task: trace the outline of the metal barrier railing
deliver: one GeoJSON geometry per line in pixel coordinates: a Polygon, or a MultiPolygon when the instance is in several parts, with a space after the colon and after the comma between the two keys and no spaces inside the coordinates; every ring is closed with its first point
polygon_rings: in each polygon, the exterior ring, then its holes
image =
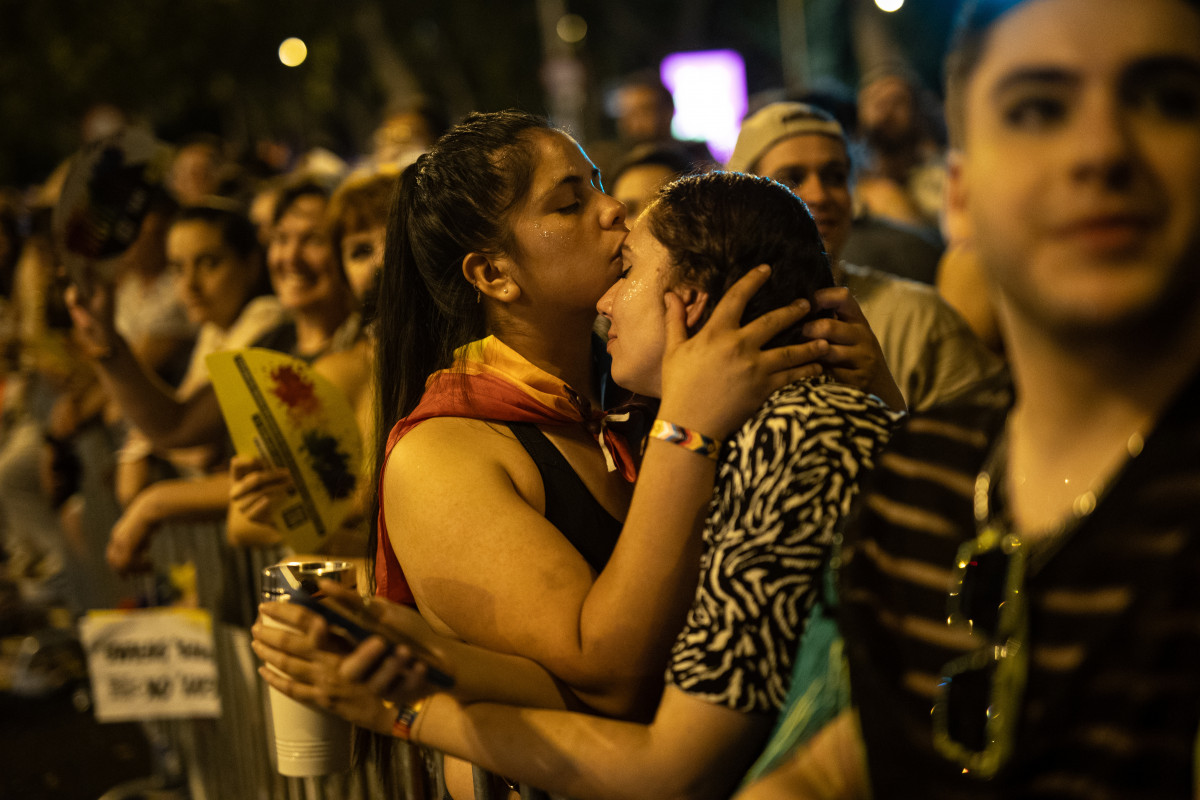
{"type": "MultiPolygon", "coordinates": [[[[263,568],[279,561],[286,553],[280,548],[233,548],[226,543],[223,522],[173,522],[160,527],[150,548],[150,558],[159,570],[191,562],[195,567],[197,604],[212,614],[222,712],[219,718],[172,720],[154,724],[181,763],[192,800],[365,800],[382,796],[385,782],[377,764],[368,759],[356,759],[359,763],[347,773],[311,778],[286,778],[277,773],[272,764],[272,750],[268,735],[270,714],[266,686],[257,673],[258,661],[251,650],[249,629],[256,617],[263,568]]],[[[396,787],[396,797],[420,800],[431,796],[426,788],[424,762],[416,750],[403,742],[383,742],[391,749],[389,785],[396,787]]]]}
{"type": "MultiPolygon", "coordinates": [[[[257,615],[262,570],[286,555],[281,548],[235,548],[227,545],[223,520],[170,522],[159,527],[151,541],[150,558],[160,573],[174,564],[192,563],[195,567],[197,605],[211,613],[222,710],[219,718],[166,720],[144,723],[147,740],[158,756],[160,774],[114,787],[104,800],[169,795],[154,788],[176,784],[181,775],[191,800],[366,800],[385,796],[415,800],[438,797],[420,751],[403,742],[381,739],[377,742],[390,754],[381,768],[374,758],[356,759],[357,765],[349,772],[317,778],[287,778],[275,771],[269,732],[270,715],[266,685],[257,674],[258,661],[250,648],[250,628],[257,615]]],[[[76,615],[90,608],[110,607],[137,584],[117,579],[105,563],[104,552],[111,528],[121,513],[111,490],[114,445],[109,431],[93,425],[77,436],[77,450],[87,465],[81,490],[85,505],[81,526],[82,539],[69,549],[68,575],[76,596],[71,609],[76,615]]],[[[156,595],[148,581],[141,594],[156,595]]]]}

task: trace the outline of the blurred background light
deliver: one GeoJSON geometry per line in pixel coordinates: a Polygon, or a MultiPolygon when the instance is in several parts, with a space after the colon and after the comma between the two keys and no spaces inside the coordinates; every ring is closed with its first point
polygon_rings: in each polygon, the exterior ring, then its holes
{"type": "Polygon", "coordinates": [[[557,35],[566,43],[574,44],[583,40],[587,34],[588,26],[584,18],[576,14],[566,14],[559,19],[556,26],[557,35]]]}
{"type": "Polygon", "coordinates": [[[875,0],[877,7],[886,12],[894,12],[900,9],[904,4],[904,0],[875,0]]]}
{"type": "Polygon", "coordinates": [[[711,50],[675,53],[663,59],[660,71],[662,82],[671,91],[675,105],[675,114],[672,126],[673,135],[680,139],[705,140],[712,154],[723,164],[732,153],[742,119],[747,111],[747,92],[744,63],[740,54],[732,50],[711,50]]]}
{"type": "Polygon", "coordinates": [[[285,66],[292,67],[298,66],[304,62],[307,56],[307,47],[304,41],[298,38],[293,37],[285,40],[281,43],[278,51],[279,59],[285,66]]]}
{"type": "MultiPolygon", "coordinates": [[[[281,21],[279,4],[225,0],[191,3],[184,31],[174,15],[146,14],[143,0],[110,0],[104,3],[72,3],[72,25],[64,25],[55,2],[24,3],[19,25],[0,23],[0,85],[38,87],[36,92],[0,91],[0,185],[17,187],[44,182],[64,157],[80,145],[84,121],[94,105],[108,104],[122,117],[145,119],[166,142],[181,143],[201,133],[221,136],[239,160],[254,165],[259,141],[265,152],[304,151],[320,143],[353,160],[367,150],[383,115],[427,101],[449,122],[472,110],[519,107],[548,112],[555,121],[571,127],[589,147],[618,136],[603,104],[625,77],[659,65],[664,55],[682,51],[733,50],[744,58],[747,90],[764,101],[822,86],[853,108],[853,91],[863,75],[881,63],[905,62],[935,91],[940,88],[942,55],[962,0],[909,0],[895,13],[885,13],[871,0],[751,0],[681,3],[622,0],[600,4],[571,0],[524,0],[515,3],[475,0],[429,3],[372,1],[288,3],[295,16],[281,21]],[[586,21],[586,36],[576,43],[564,42],[557,29],[572,38],[572,12],[586,21]],[[305,56],[279,51],[282,40],[292,36],[303,39],[305,56]],[[299,65],[285,68],[305,80],[280,82],[283,63],[299,65]],[[198,78],[196,63],[207,65],[198,78]]],[[[270,169],[283,169],[288,157],[278,156],[270,169]]]]}

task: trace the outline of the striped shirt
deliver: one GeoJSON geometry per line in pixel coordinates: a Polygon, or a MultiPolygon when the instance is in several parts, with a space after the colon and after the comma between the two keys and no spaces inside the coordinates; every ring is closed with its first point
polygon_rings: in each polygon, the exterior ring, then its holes
{"type": "Polygon", "coordinates": [[[874,797],[1160,798],[1192,796],[1194,751],[1200,718],[1200,378],[1195,378],[1155,427],[1139,457],[1129,461],[1097,506],[1041,568],[1026,576],[1024,596],[1029,610],[1029,671],[1011,759],[995,779],[980,782],[934,750],[930,713],[944,666],[979,644],[947,627],[947,596],[958,546],[976,536],[972,502],[975,479],[1011,407],[1011,390],[994,381],[957,404],[914,417],[896,435],[878,464],[856,525],[847,534],[840,580],[841,616],[854,700],[859,707],[874,797]]]}

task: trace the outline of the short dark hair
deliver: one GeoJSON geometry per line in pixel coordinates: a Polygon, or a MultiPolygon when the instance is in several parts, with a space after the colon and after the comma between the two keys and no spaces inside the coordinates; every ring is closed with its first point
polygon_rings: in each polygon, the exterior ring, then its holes
{"type": "Polygon", "coordinates": [[[954,27],[944,62],[945,92],[945,116],[951,147],[960,147],[964,144],[966,93],[967,86],[982,56],[992,27],[999,18],[1026,0],[968,0],[961,10],[954,27]]]}
{"type": "Polygon", "coordinates": [[[259,254],[260,248],[255,227],[245,214],[233,208],[215,203],[188,205],[179,210],[172,221],[172,225],[193,221],[202,221],[220,230],[223,241],[241,257],[259,254]]]}
{"type": "Polygon", "coordinates": [[[675,106],[673,96],[671,92],[662,81],[656,69],[641,69],[625,76],[617,87],[618,91],[628,89],[646,89],[651,91],[664,109],[674,110],[675,106]]]}
{"type": "Polygon", "coordinates": [[[606,178],[605,183],[606,188],[611,190],[624,173],[635,168],[645,166],[660,166],[669,170],[677,176],[681,176],[695,170],[696,166],[690,155],[682,148],[669,143],[642,145],[633,148],[617,166],[610,177],[606,178]]]}
{"type": "Polygon", "coordinates": [[[251,287],[246,300],[272,293],[269,277],[263,263],[263,254],[254,223],[231,201],[222,203],[220,198],[212,198],[211,202],[186,206],[180,209],[171,222],[171,227],[186,222],[202,222],[215,228],[220,232],[222,240],[241,258],[248,259],[259,268],[258,279],[251,287]]]}
{"type": "MultiPolygon", "coordinates": [[[[709,311],[736,280],[758,265],[771,264],[771,276],[750,301],[743,316],[743,323],[802,298],[811,300],[815,291],[836,285],[820,234],[805,204],[782,184],[765,177],[729,172],[712,172],[680,179],[664,187],[645,213],[644,224],[670,254],[672,274],[669,279],[670,285],[687,284],[709,293],[709,311]]],[[[800,331],[804,321],[830,313],[819,311],[777,335],[768,346],[805,341],[800,331]]]]}
{"type": "Polygon", "coordinates": [[[285,214],[299,199],[309,196],[318,197],[326,201],[330,198],[330,191],[325,186],[310,179],[303,179],[298,182],[287,185],[280,192],[272,213],[272,224],[278,224],[285,214]]]}

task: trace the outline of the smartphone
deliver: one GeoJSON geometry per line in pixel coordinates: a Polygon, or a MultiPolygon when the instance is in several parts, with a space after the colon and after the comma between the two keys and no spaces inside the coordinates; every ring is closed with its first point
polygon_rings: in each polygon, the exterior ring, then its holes
{"type": "Polygon", "coordinates": [[[302,605],[323,617],[330,625],[334,631],[356,644],[374,635],[380,636],[392,646],[403,645],[409,648],[427,667],[426,677],[429,682],[443,689],[451,689],[455,682],[453,677],[434,665],[437,659],[428,649],[414,640],[379,624],[359,611],[334,598],[319,591],[315,579],[301,576],[284,563],[267,568],[272,584],[284,594],[289,601],[302,605]]]}

